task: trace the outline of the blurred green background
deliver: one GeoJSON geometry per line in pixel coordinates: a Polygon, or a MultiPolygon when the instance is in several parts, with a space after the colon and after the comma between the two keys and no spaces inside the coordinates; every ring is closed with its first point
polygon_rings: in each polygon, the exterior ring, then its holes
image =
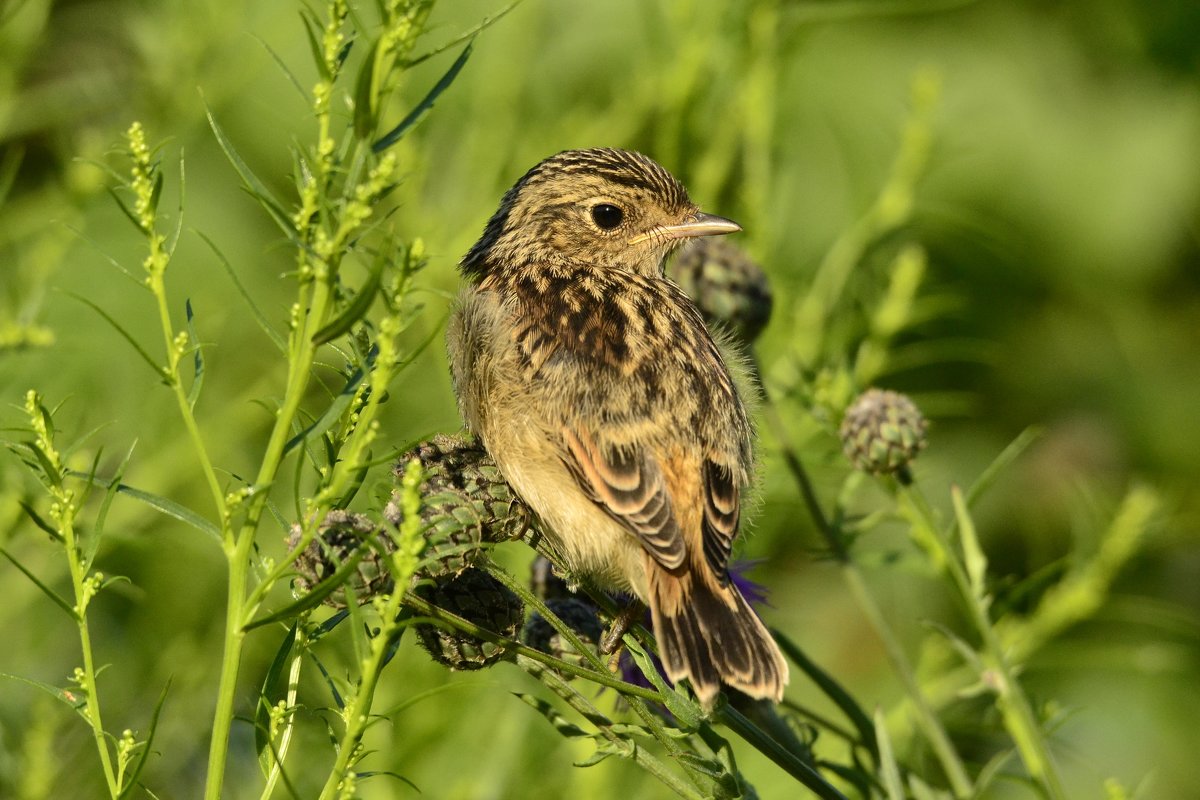
{"type": "MultiPolygon", "coordinates": [[[[644,150],[681,177],[701,206],[743,222],[742,244],[766,267],[776,294],[776,317],[758,347],[767,376],[790,346],[788,313],[831,243],[874,201],[899,145],[915,74],[940,77],[931,153],[905,236],[929,249],[928,316],[906,331],[884,384],[911,393],[934,423],[916,475],[942,506],[950,483],[968,484],[1025,426],[1040,424],[1045,434],[979,506],[977,522],[997,580],[1013,582],[1092,551],[1125,488],[1140,481],[1162,489],[1166,512],[1101,609],[1040,653],[1024,674],[1031,694],[1069,712],[1051,740],[1073,797],[1099,797],[1109,777],[1151,799],[1200,797],[1195,721],[1200,718],[1200,310],[1200,5],[1191,0],[713,2],[527,0],[479,36],[467,67],[415,133],[399,144],[398,230],[425,241],[432,263],[420,278],[427,310],[410,345],[441,326],[457,279],[454,267],[512,182],[539,159],[567,147],[606,145],[644,150]]],[[[136,443],[125,481],[206,512],[205,494],[170,397],[115,332],[67,293],[87,295],[148,344],[160,341],[149,297],[108,263],[139,269],[141,241],[103,189],[113,181],[101,169],[132,119],[143,120],[152,141],[166,141],[167,209],[177,206],[177,155],[186,154],[185,232],[168,277],[179,310],[190,299],[210,361],[199,417],[217,463],[236,475],[251,470],[270,421],[254,400],[278,394],[283,367],[196,230],[214,239],[273,322],[286,320],[292,260],[275,227],[240,187],[203,117],[206,102],[256,173],[290,198],[291,144],[312,141],[309,107],[264,43],[308,86],[315,80],[295,3],[290,0],[10,0],[0,4],[0,174],[14,176],[0,219],[0,427],[20,425],[22,393],[34,386],[56,405],[65,437],[93,431],[82,452],[103,448],[108,471],[136,443]]],[[[144,728],[162,685],[174,681],[145,781],[163,798],[199,794],[219,661],[224,558],[207,539],[134,503],[116,503],[99,567],[131,579],[105,594],[92,611],[109,729],[144,728]]],[[[407,641],[385,676],[380,709],[432,692],[376,731],[371,768],[396,771],[434,798],[662,797],[666,790],[615,758],[585,771],[570,766],[589,752],[568,744],[510,694],[536,685],[509,666],[450,676],[407,641]]],[[[752,575],[773,591],[767,617],[847,686],[865,708],[895,706],[902,694],[876,640],[848,597],[769,441],[764,448],[764,501],[741,555],[768,558],[752,575]]],[[[79,718],[30,686],[8,681],[0,693],[0,797],[99,797],[94,747],[79,718]]],[[[14,567],[0,561],[0,671],[60,685],[80,659],[74,628],[14,567]]],[[[904,560],[907,543],[883,530],[857,543],[874,590],[915,653],[928,618],[958,625],[945,589],[904,560]]],[[[432,346],[397,382],[386,410],[386,437],[397,446],[459,426],[440,345],[432,346]]],[[[4,546],[51,586],[65,585],[63,556],[19,512],[31,485],[15,458],[0,462],[0,531],[4,546]]],[[[424,44],[445,42],[502,9],[500,0],[442,2],[424,44]]],[[[252,731],[235,726],[229,797],[257,797],[252,731]]],[[[739,748],[740,765],[764,798],[795,796],[787,778],[756,752],[739,748]]],[[[252,636],[243,672],[245,713],[281,633],[252,636]]],[[[412,70],[397,118],[445,71],[457,49],[412,70]]],[[[820,488],[833,492],[845,469],[828,441],[813,466],[820,488]]],[[[364,797],[408,796],[412,790],[384,776],[364,786],[364,797]]],[[[878,271],[889,256],[885,245],[868,252],[861,269],[878,271]]],[[[301,729],[307,745],[322,753],[323,732],[315,722],[301,729]]],[[[814,688],[796,679],[789,695],[818,703],[814,688]]],[[[1024,787],[1000,785],[993,796],[1032,796],[1024,787]]]]}

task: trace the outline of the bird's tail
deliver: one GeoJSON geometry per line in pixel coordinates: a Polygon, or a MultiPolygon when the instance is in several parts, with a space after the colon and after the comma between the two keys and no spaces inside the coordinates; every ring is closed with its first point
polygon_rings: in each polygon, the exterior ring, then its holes
{"type": "Polygon", "coordinates": [[[710,709],[723,683],[755,698],[780,702],[788,678],[788,667],[777,645],[761,621],[731,581],[722,586],[708,576],[685,569],[672,573],[647,556],[649,603],[661,658],[669,678],[674,682],[687,678],[703,706],[710,709]]]}

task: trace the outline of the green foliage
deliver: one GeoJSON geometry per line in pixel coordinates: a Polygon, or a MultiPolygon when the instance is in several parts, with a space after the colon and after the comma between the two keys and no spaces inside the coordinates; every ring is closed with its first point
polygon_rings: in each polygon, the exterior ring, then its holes
{"type": "Polygon", "coordinates": [[[6,402],[0,480],[0,568],[7,586],[0,665],[0,796],[392,797],[580,796],[988,798],[1185,796],[1200,780],[1191,753],[1200,649],[1193,580],[1200,444],[1191,421],[1198,385],[1197,178],[1197,19],[1186,3],[1012,4],[929,2],[476,2],[71,3],[25,0],[0,10],[0,258],[0,390],[6,402]],[[710,717],[653,669],[653,640],[636,625],[624,645],[638,673],[617,674],[525,585],[526,546],[492,545],[475,562],[542,615],[582,658],[572,664],[486,630],[405,590],[426,562],[418,466],[388,471],[407,444],[458,426],[438,342],[454,268],[506,187],[535,161],[562,148],[595,144],[640,148],[680,175],[704,207],[739,220],[775,291],[775,316],[752,355],[761,368],[762,500],[742,554],[767,558],[755,576],[772,589],[768,618],[794,670],[786,702],[776,709],[731,698],[710,717]],[[876,384],[908,392],[931,422],[928,447],[896,477],[861,475],[842,457],[837,428],[853,398],[876,384]],[[302,598],[288,585],[329,510],[363,510],[389,538],[368,540],[302,598]],[[510,660],[484,673],[447,674],[403,635],[415,623],[491,640],[510,660]],[[320,604],[364,559],[378,558],[400,589],[333,612],[320,604]],[[381,510],[387,498],[403,507],[398,524],[381,510]]]}

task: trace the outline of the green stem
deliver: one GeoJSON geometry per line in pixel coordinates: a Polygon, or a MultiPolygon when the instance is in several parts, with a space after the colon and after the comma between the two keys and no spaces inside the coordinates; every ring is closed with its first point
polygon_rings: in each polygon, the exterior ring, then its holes
{"type": "Polygon", "coordinates": [[[86,697],[86,715],[90,724],[110,794],[114,799],[120,792],[121,786],[114,769],[103,725],[90,633],[86,609],[89,589],[86,585],[88,566],[81,561],[70,510],[64,513],[61,527],[75,596],[75,610],[83,661],[81,687],[86,697]]]}
{"type": "Polygon", "coordinates": [[[228,518],[224,521],[228,570],[227,604],[222,664],[209,755],[204,800],[219,800],[224,777],[242,645],[245,637],[244,625],[257,610],[257,602],[249,606],[246,601],[250,557],[257,528],[266,503],[268,488],[277,473],[290,432],[310,377],[316,349],[311,337],[327,317],[331,296],[330,287],[323,281],[314,286],[311,308],[302,310],[293,337],[287,388],[249,499],[245,519],[234,539],[228,518]]]}
{"type": "MultiPolygon", "coordinates": [[[[167,378],[194,449],[200,462],[202,472],[211,494],[219,519],[223,519],[227,510],[224,494],[197,423],[193,409],[183,388],[183,383],[179,372],[180,354],[175,346],[174,331],[168,306],[164,281],[165,262],[162,267],[152,273],[149,282],[151,291],[155,296],[168,359],[167,378]]],[[[152,258],[156,255],[153,251],[158,250],[157,237],[151,237],[152,258]]],[[[198,348],[200,343],[191,343],[198,348]]],[[[161,257],[166,258],[166,254],[162,252],[161,257]]]]}
{"type": "Polygon", "coordinates": [[[870,593],[862,574],[852,562],[844,562],[842,566],[843,577],[860,608],[882,643],[895,671],[900,678],[915,712],[917,722],[928,740],[951,785],[955,797],[962,798],[970,796],[972,792],[972,785],[962,761],[920,687],[914,672],[901,645],[890,629],[882,612],[870,593]]]}
{"type": "Polygon", "coordinates": [[[814,487],[798,455],[788,443],[788,433],[777,411],[768,399],[765,416],[780,444],[785,464],[795,480],[815,524],[840,566],[843,578],[863,614],[876,632],[895,671],[902,681],[914,710],[918,724],[930,743],[956,797],[968,797],[972,791],[972,785],[962,761],[920,687],[908,659],[867,586],[864,576],[850,556],[840,531],[832,524],[824,512],[814,487]]]}
{"type": "Polygon", "coordinates": [[[1031,777],[1041,783],[1052,800],[1061,800],[1067,796],[1049,753],[1040,725],[1014,673],[986,609],[972,589],[969,576],[934,517],[926,498],[913,486],[900,486],[902,497],[907,498],[942,551],[942,561],[967,612],[969,618],[981,638],[982,648],[981,659],[984,670],[983,678],[995,692],[1003,720],[1031,777]]]}

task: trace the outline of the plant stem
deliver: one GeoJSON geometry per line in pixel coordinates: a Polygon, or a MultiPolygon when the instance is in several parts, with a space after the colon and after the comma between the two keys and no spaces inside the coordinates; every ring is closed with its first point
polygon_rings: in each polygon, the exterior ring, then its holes
{"type": "Polygon", "coordinates": [[[954,795],[960,799],[971,795],[972,785],[962,761],[921,689],[906,655],[869,590],[862,572],[851,558],[840,532],[825,514],[811,480],[798,455],[788,442],[788,433],[777,411],[768,398],[763,411],[779,442],[786,466],[796,482],[815,524],[840,566],[842,576],[861,611],[878,636],[895,671],[901,680],[914,710],[918,724],[928,740],[951,786],[954,795]]]}
{"type": "Polygon", "coordinates": [[[261,515],[265,507],[269,487],[277,473],[290,432],[310,377],[316,349],[311,337],[328,315],[331,293],[325,281],[316,282],[310,309],[302,309],[292,340],[287,388],[249,499],[245,518],[235,538],[229,518],[223,521],[228,572],[227,601],[222,663],[207,770],[204,800],[216,800],[220,797],[226,763],[229,737],[234,714],[235,693],[246,623],[256,610],[257,604],[248,608],[246,602],[250,555],[261,515]]]}
{"type": "Polygon", "coordinates": [[[90,724],[110,794],[114,798],[118,796],[121,788],[119,780],[114,770],[103,725],[87,613],[88,595],[91,590],[87,586],[89,565],[82,563],[73,522],[74,506],[63,505],[65,510],[60,526],[68,558],[75,598],[75,612],[81,647],[83,663],[80,686],[86,697],[86,716],[90,724]]]}
{"type": "Polygon", "coordinates": [[[971,623],[981,637],[982,649],[980,656],[983,667],[982,679],[995,693],[1002,718],[1031,777],[1041,783],[1052,800],[1062,800],[1066,795],[1048,750],[1041,728],[1025,694],[1015,676],[986,608],[972,589],[969,577],[941,527],[937,524],[927,500],[915,486],[900,486],[901,496],[908,500],[943,552],[942,561],[966,610],[971,623]]]}

